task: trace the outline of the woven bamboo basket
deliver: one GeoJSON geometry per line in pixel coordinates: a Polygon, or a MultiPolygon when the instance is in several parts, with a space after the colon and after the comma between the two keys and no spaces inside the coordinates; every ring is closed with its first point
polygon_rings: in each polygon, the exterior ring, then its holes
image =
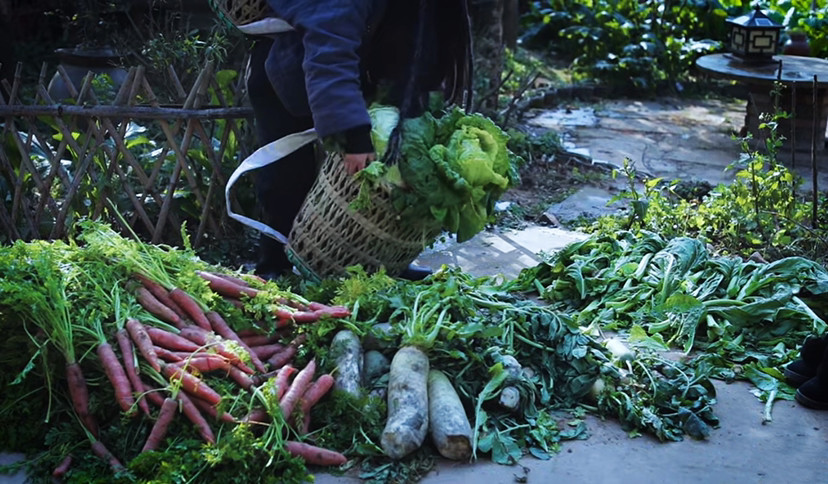
{"type": "Polygon", "coordinates": [[[389,193],[379,190],[372,192],[371,208],[357,211],[349,206],[359,193],[360,183],[346,172],[340,155],[329,155],[323,163],[318,177],[302,206],[293,224],[286,249],[288,256],[305,277],[320,278],[343,275],[348,266],[360,264],[370,273],[384,267],[388,275],[398,275],[427,247],[435,241],[441,230],[437,222],[420,224],[402,223],[392,204],[389,193]]]}
{"type": "Polygon", "coordinates": [[[266,16],[268,9],[268,5],[266,0],[208,0],[209,4],[212,8],[224,21],[232,26],[241,26],[262,19],[266,16]]]}

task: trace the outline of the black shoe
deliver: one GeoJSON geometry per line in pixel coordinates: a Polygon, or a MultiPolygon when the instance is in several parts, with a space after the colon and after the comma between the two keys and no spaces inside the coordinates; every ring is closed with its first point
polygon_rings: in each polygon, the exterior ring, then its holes
{"type": "Polygon", "coordinates": [[[802,405],[809,408],[819,410],[828,410],[828,382],[821,380],[818,376],[808,380],[798,388],[795,397],[796,401],[802,405]]]}
{"type": "Polygon", "coordinates": [[[399,278],[411,281],[419,281],[424,279],[433,273],[432,269],[427,267],[411,264],[399,274],[399,278]]]}
{"type": "Polygon", "coordinates": [[[292,271],[293,265],[287,257],[283,245],[269,237],[262,237],[260,241],[259,250],[259,259],[256,264],[254,273],[263,278],[269,280],[273,280],[292,271]]]}
{"type": "Polygon", "coordinates": [[[828,335],[815,338],[808,338],[803,344],[800,350],[800,358],[790,363],[784,370],[785,377],[788,383],[795,387],[803,384],[815,376],[822,359],[824,353],[828,347],[828,335]]]}
{"type": "Polygon", "coordinates": [[[784,368],[784,375],[788,384],[794,387],[798,387],[816,376],[816,367],[808,364],[804,359],[800,358],[793,361],[784,368]]]}
{"type": "Polygon", "coordinates": [[[825,348],[817,367],[816,375],[801,385],[797,390],[795,397],[796,401],[806,407],[821,410],[828,410],[828,348],[825,348]]]}

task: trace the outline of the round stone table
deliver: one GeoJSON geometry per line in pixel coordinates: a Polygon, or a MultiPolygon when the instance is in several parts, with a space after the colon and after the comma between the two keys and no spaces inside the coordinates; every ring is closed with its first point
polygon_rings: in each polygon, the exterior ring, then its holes
{"type": "Polygon", "coordinates": [[[760,115],[766,113],[771,115],[774,111],[774,98],[771,92],[776,81],[783,85],[779,95],[779,108],[789,113],[795,112],[795,118],[792,123],[790,119],[779,120],[777,132],[788,140],[792,140],[792,131],[795,127],[796,150],[811,150],[813,127],[816,126],[816,147],[819,152],[825,150],[826,122],[828,118],[828,60],[811,57],[776,55],[770,62],[762,63],[747,62],[740,58],[729,53],[719,53],[700,57],[696,62],[697,67],[702,71],[716,77],[734,80],[745,84],[749,91],[749,97],[744,127],[758,139],[764,139],[768,131],[758,129],[761,122],[760,115]],[[813,122],[816,113],[816,124],[813,122]]]}

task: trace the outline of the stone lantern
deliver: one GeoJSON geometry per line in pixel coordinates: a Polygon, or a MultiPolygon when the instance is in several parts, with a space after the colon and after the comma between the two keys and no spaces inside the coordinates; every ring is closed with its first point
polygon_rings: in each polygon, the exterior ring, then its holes
{"type": "Polygon", "coordinates": [[[755,8],[751,13],[727,20],[730,37],[729,49],[732,54],[749,63],[767,63],[772,61],[778,45],[780,32],[783,26],[776,23],[762,12],[757,4],[755,8]]]}

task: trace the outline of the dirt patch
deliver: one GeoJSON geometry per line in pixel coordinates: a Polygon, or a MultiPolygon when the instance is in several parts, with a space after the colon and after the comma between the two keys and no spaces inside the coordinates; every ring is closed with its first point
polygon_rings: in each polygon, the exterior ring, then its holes
{"type": "Polygon", "coordinates": [[[536,158],[524,164],[520,170],[521,183],[504,194],[500,199],[502,210],[499,215],[497,225],[518,229],[528,223],[558,225],[557,221],[547,214],[549,207],[564,200],[585,186],[609,187],[612,183],[610,166],[593,164],[592,160],[580,154],[561,151],[555,154],[536,158]]]}

